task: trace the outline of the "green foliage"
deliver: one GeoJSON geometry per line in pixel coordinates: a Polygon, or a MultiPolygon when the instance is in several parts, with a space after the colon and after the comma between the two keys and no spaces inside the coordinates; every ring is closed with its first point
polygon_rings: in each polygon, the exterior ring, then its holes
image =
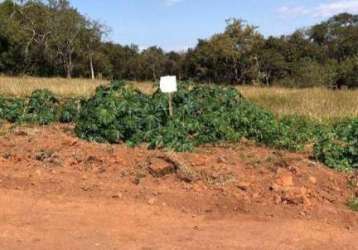
{"type": "Polygon", "coordinates": [[[169,148],[178,151],[189,151],[202,144],[225,142],[237,142],[243,137],[271,147],[295,151],[302,151],[307,144],[314,144],[314,151],[316,158],[333,168],[341,169],[356,168],[358,161],[358,120],[354,119],[338,123],[333,126],[325,125],[296,116],[289,116],[278,119],[271,113],[244,99],[236,89],[223,87],[181,84],[179,91],[174,95],[173,102],[175,114],[172,118],[168,113],[168,101],[167,96],[159,92],[149,96],[125,86],[124,82],[116,82],[110,86],[98,88],[95,95],[87,101],[83,102],[81,112],[77,121],[75,131],[79,137],[92,141],[116,143],[124,142],[132,146],[142,143],[147,143],[150,148],[169,148]]]}
{"type": "Polygon", "coordinates": [[[47,90],[35,90],[28,99],[10,98],[4,98],[0,97],[0,119],[6,120],[13,123],[24,123],[22,122],[46,125],[55,122],[62,122],[64,123],[76,121],[79,111],[79,104],[77,100],[68,100],[61,104],[54,94],[47,90]]]}
{"type": "Polygon", "coordinates": [[[288,116],[282,118],[279,123],[279,135],[276,140],[274,144],[279,147],[293,151],[302,151],[307,144],[315,142],[316,136],[320,131],[322,125],[320,125],[313,121],[308,120],[298,116],[288,116]]]}
{"type": "Polygon", "coordinates": [[[347,204],[352,210],[358,212],[358,197],[353,197],[355,198],[350,199],[347,204]]]}
{"type": "Polygon", "coordinates": [[[317,159],[323,162],[327,165],[334,168],[342,170],[352,168],[358,168],[358,119],[357,118],[345,121],[337,124],[331,129],[327,129],[322,133],[318,136],[318,140],[315,145],[314,152],[317,159]]]}
{"type": "Polygon", "coordinates": [[[341,62],[338,67],[337,72],[337,80],[338,84],[343,85],[345,85],[349,87],[358,87],[358,55],[355,56],[347,59],[341,62]]]}
{"type": "Polygon", "coordinates": [[[39,124],[48,124],[52,122],[76,122],[75,132],[78,136],[91,141],[115,143],[124,142],[131,146],[146,142],[149,148],[168,148],[178,151],[191,151],[197,146],[204,144],[213,144],[221,142],[237,142],[243,137],[268,146],[293,151],[302,151],[307,144],[314,144],[314,155],[318,160],[335,169],[344,170],[352,168],[358,168],[358,118],[342,121],[332,125],[321,124],[296,116],[289,116],[278,119],[272,113],[261,108],[243,98],[235,88],[186,84],[182,83],[173,100],[175,115],[170,117],[168,111],[168,96],[158,91],[152,95],[146,95],[139,91],[129,87],[122,81],[117,81],[108,86],[102,86],[97,89],[95,95],[89,99],[80,101],[72,99],[61,102],[48,90],[36,90],[28,99],[8,98],[0,98],[0,120],[6,120],[10,122],[27,122],[39,124]]]}
{"type": "Polygon", "coordinates": [[[92,98],[83,104],[76,128],[76,133],[83,139],[114,143],[122,141],[132,145],[140,143],[148,143],[150,148],[158,148],[165,147],[180,151],[188,151],[201,144],[214,143],[222,141],[237,142],[243,137],[254,140],[259,143],[291,150],[298,150],[303,148],[304,144],[311,140],[314,127],[310,123],[296,117],[287,117],[281,120],[277,120],[272,113],[264,110],[246,100],[233,88],[226,88],[214,86],[190,86],[184,84],[174,96],[173,101],[175,116],[170,118],[167,108],[168,104],[167,96],[158,92],[149,97],[135,90],[124,87],[116,88],[113,85],[109,87],[100,87],[92,98]]]}
{"type": "Polygon", "coordinates": [[[80,104],[78,100],[74,99],[69,99],[71,100],[67,100],[61,105],[60,109],[59,118],[59,122],[64,123],[68,123],[73,122],[77,120],[80,108],[80,104]]]}
{"type": "Polygon", "coordinates": [[[10,122],[17,122],[19,118],[23,115],[25,107],[25,103],[24,100],[16,98],[1,98],[0,96],[0,119],[6,120],[10,122]]]}
{"type": "Polygon", "coordinates": [[[48,124],[57,120],[57,115],[59,108],[59,102],[57,98],[50,91],[46,90],[37,90],[32,93],[29,99],[26,106],[25,111],[21,119],[22,121],[40,124],[44,125],[48,124]]]}
{"type": "Polygon", "coordinates": [[[322,86],[345,87],[358,88],[358,65],[357,61],[358,49],[358,16],[346,13],[338,14],[316,25],[295,31],[292,34],[266,38],[258,32],[258,28],[236,18],[227,19],[226,29],[208,38],[200,39],[197,45],[185,52],[168,52],[154,46],[141,51],[137,45],[124,46],[103,40],[108,29],[103,25],[83,15],[66,0],[57,1],[51,0],[33,0],[11,1],[0,1],[0,72],[11,75],[22,74],[45,76],[65,76],[88,77],[103,76],[108,79],[147,80],[156,80],[162,75],[177,75],[182,80],[227,84],[249,84],[253,83],[271,85],[276,84],[299,87],[322,86]]]}

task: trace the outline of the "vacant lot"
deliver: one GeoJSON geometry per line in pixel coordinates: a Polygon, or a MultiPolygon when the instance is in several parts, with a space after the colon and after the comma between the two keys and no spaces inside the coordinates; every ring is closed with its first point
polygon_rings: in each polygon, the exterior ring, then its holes
{"type": "Polygon", "coordinates": [[[356,240],[358,236],[358,214],[347,207],[346,202],[357,188],[357,177],[352,174],[336,172],[310,160],[305,154],[289,153],[256,146],[248,142],[220,147],[202,147],[191,153],[170,153],[160,150],[150,151],[143,147],[129,148],[125,145],[97,144],[80,140],[73,135],[72,127],[67,125],[54,125],[46,127],[18,127],[0,138],[0,249],[244,249],[356,249],[356,240]],[[191,182],[186,176],[188,171],[184,172],[184,168],[198,174],[191,182]]]}
{"type": "MultiPolygon", "coordinates": [[[[266,112],[251,108],[246,118],[255,113],[260,119],[249,120],[250,128],[259,121],[266,121],[265,126],[259,127],[261,137],[253,137],[253,142],[243,138],[233,144],[216,141],[214,145],[204,145],[194,148],[191,152],[177,153],[159,147],[155,150],[148,150],[145,143],[131,148],[121,140],[116,145],[84,141],[77,137],[74,128],[75,124],[59,124],[57,119],[51,120],[49,115],[62,108],[45,91],[21,107],[21,102],[4,102],[6,120],[19,123],[0,123],[0,249],[220,249],[355,249],[358,224],[357,204],[358,186],[358,175],[353,168],[345,173],[333,170],[314,160],[309,150],[295,153],[256,145],[254,138],[269,138],[278,143],[294,142],[299,144],[302,138],[292,137],[292,133],[281,134],[281,130],[265,130],[276,117],[265,120],[266,112]],[[43,119],[54,122],[47,126],[38,126],[43,119]],[[19,113],[20,120],[10,120],[19,113]]],[[[238,87],[246,97],[280,115],[297,113],[317,119],[334,119],[338,117],[355,116],[356,91],[335,92],[322,89],[297,90],[272,88],[238,87]],[[342,103],[331,108],[327,103],[342,103]]],[[[27,96],[35,89],[47,88],[60,96],[91,96],[101,81],[27,78],[4,78],[0,88],[2,95],[27,96]]],[[[151,83],[128,83],[147,93],[155,91],[151,83]]],[[[225,95],[217,89],[209,103],[222,107],[218,100],[225,95]]],[[[128,120],[125,113],[116,117],[115,124],[128,120]]],[[[185,133],[175,130],[171,140],[176,141],[181,132],[185,137],[185,133]]],[[[353,155],[342,155],[354,165],[353,155]]],[[[93,131],[96,119],[90,119],[88,123],[93,131]]],[[[294,129],[294,135],[303,135],[307,132],[294,129]]],[[[238,101],[231,105],[236,108],[245,103],[238,101]]],[[[124,92],[139,94],[122,86],[124,92]]],[[[90,112],[81,118],[95,117],[90,112]]],[[[153,99],[141,99],[147,105],[153,99]]],[[[109,135],[117,135],[112,126],[109,135]]],[[[201,119],[203,126],[211,123],[201,119]]],[[[108,114],[114,114],[113,109],[108,109],[108,114]]],[[[206,88],[200,88],[200,94],[205,92],[206,88]]],[[[115,96],[113,100],[126,101],[115,96]]],[[[88,106],[92,110],[96,110],[96,106],[88,106]]],[[[231,104],[233,96],[227,97],[231,104]]],[[[109,98],[101,101],[111,103],[109,98]]],[[[238,113],[246,114],[244,108],[238,113]]],[[[132,107],[140,102],[132,102],[132,107]]],[[[234,112],[226,107],[226,112],[234,112]]],[[[188,142],[180,141],[181,146],[188,142]]],[[[205,103],[197,106],[206,107],[205,103]]],[[[101,130],[108,129],[102,125],[101,130]]]]}
{"type": "MultiPolygon", "coordinates": [[[[274,87],[270,88],[266,88],[247,86],[239,86],[238,88],[244,96],[248,98],[252,101],[274,112],[278,115],[296,114],[319,120],[330,120],[358,116],[358,90],[343,90],[337,91],[320,88],[298,89],[291,89],[274,87]]],[[[33,90],[47,88],[57,95],[67,97],[83,96],[87,97],[94,93],[97,86],[109,83],[105,80],[73,79],[70,80],[62,78],[45,78],[23,77],[3,77],[0,77],[0,95],[23,96],[29,96],[33,90]]],[[[133,82],[132,84],[147,93],[153,92],[153,84],[150,82],[133,82]]]]}

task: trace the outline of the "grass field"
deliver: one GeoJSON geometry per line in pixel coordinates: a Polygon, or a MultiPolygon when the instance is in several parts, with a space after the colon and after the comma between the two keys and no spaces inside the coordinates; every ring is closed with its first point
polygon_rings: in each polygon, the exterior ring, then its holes
{"type": "Polygon", "coordinates": [[[358,90],[333,90],[321,88],[295,89],[280,88],[276,87],[270,88],[264,88],[245,86],[243,87],[239,87],[239,89],[243,95],[255,103],[272,111],[279,115],[289,115],[296,114],[320,120],[333,120],[348,117],[358,117],[358,90]]]}
{"type": "MultiPolygon", "coordinates": [[[[291,89],[274,87],[270,88],[266,88],[247,86],[239,86],[238,88],[244,96],[261,106],[274,112],[278,115],[296,114],[301,115],[318,120],[333,120],[348,117],[358,116],[358,90],[343,90],[337,91],[321,88],[299,89],[291,89]]],[[[89,97],[100,84],[106,84],[105,80],[72,79],[54,78],[15,77],[10,77],[0,76],[0,95],[11,96],[29,96],[33,90],[47,88],[57,95],[67,97],[85,96],[89,97]]],[[[153,88],[151,82],[136,82],[132,84],[147,93],[153,92],[153,88]]]]}
{"type": "Polygon", "coordinates": [[[22,97],[29,96],[34,90],[39,89],[47,89],[55,93],[56,95],[66,97],[90,96],[101,83],[107,82],[103,80],[75,79],[55,78],[47,78],[25,77],[12,77],[0,76],[0,95],[11,96],[15,96],[22,97]]]}

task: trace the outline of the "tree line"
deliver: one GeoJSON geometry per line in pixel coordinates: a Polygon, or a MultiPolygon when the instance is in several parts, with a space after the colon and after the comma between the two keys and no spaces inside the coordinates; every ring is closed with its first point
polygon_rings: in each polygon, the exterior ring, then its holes
{"type": "Polygon", "coordinates": [[[277,84],[301,87],[318,86],[341,87],[358,87],[358,16],[347,13],[339,14],[311,27],[300,29],[289,35],[264,37],[255,27],[239,19],[229,19],[224,31],[206,39],[199,39],[197,46],[182,52],[167,52],[156,46],[141,50],[135,45],[122,45],[103,39],[109,29],[100,23],[85,16],[72,6],[68,0],[18,0],[5,0],[0,5],[0,72],[9,75],[23,75],[81,77],[136,80],[157,80],[161,75],[174,74],[180,79],[223,84],[259,84],[270,85],[277,84]]]}

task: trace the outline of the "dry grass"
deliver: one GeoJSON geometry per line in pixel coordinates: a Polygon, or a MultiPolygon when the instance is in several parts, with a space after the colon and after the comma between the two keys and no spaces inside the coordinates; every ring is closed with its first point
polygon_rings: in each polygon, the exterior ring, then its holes
{"type": "MultiPolygon", "coordinates": [[[[345,90],[337,91],[320,88],[300,89],[291,89],[274,87],[272,88],[266,88],[246,86],[237,87],[245,97],[261,106],[270,110],[279,115],[290,115],[294,114],[301,115],[318,120],[331,120],[349,117],[358,117],[358,90],[345,90]]],[[[33,90],[46,88],[54,92],[56,95],[68,97],[82,96],[87,97],[94,93],[95,88],[101,84],[106,84],[105,80],[74,79],[52,78],[16,77],[10,77],[0,76],[0,95],[22,96],[29,96],[33,90]]],[[[130,84],[149,94],[154,91],[153,86],[151,82],[130,82],[130,84]]]]}
{"type": "Polygon", "coordinates": [[[77,79],[51,78],[22,77],[12,77],[0,76],[0,95],[13,96],[17,96],[22,97],[29,96],[34,90],[39,89],[48,89],[53,92],[57,95],[67,97],[86,96],[90,96],[100,84],[107,82],[102,80],[101,80],[77,79]]]}
{"type": "Polygon", "coordinates": [[[279,115],[291,115],[295,114],[304,116],[322,121],[325,120],[333,120],[348,117],[358,117],[358,90],[340,90],[338,91],[321,88],[298,89],[276,88],[265,88],[245,86],[238,88],[245,97],[261,106],[270,110],[279,115]]]}

